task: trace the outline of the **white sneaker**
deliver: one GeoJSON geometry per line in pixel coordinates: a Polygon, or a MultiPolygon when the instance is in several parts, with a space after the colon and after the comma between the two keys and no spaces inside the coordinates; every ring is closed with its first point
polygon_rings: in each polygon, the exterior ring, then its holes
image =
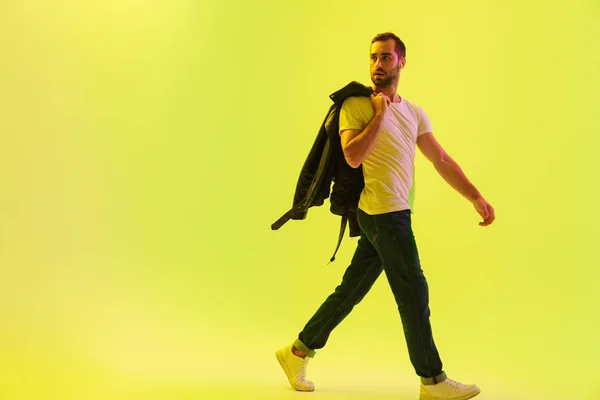
{"type": "Polygon", "coordinates": [[[306,368],[310,358],[307,356],[304,358],[297,356],[292,352],[292,344],[276,351],[276,356],[280,364],[284,370],[289,381],[293,388],[299,391],[314,391],[314,383],[305,379],[306,375],[306,368]]]}
{"type": "Polygon", "coordinates": [[[470,399],[476,396],[480,393],[480,389],[475,385],[472,384],[466,385],[447,378],[442,382],[432,385],[425,385],[421,382],[420,391],[420,400],[465,400],[470,399]]]}

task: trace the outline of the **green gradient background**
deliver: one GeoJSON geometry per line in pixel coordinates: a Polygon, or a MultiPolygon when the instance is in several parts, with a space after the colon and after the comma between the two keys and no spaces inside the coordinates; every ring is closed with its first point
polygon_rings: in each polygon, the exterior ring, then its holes
{"type": "MultiPolygon", "coordinates": [[[[398,93],[424,106],[438,139],[497,210],[497,222],[481,229],[476,211],[437,175],[421,154],[416,157],[417,186],[414,228],[430,290],[434,334],[448,374],[455,379],[472,382],[504,399],[600,399],[600,336],[598,168],[600,83],[600,6],[597,1],[415,2],[313,1],[291,3],[271,1],[231,2],[178,0],[36,1],[5,0],[0,5],[0,399],[116,399],[209,398],[214,385],[271,382],[289,397],[273,350],[293,341],[305,322],[338,283],[357,243],[346,236],[335,263],[325,266],[336,245],[339,221],[325,206],[311,209],[307,221],[292,221],[274,233],[269,226],[290,207],[298,174],[330,103],[328,95],[353,79],[369,84],[367,50],[374,34],[394,30],[407,44],[407,62],[398,93]]],[[[308,372],[320,389],[353,382],[362,386],[406,385],[406,398],[419,387],[408,358],[399,316],[385,277],[333,334],[327,348],[316,356],[308,372]]]]}

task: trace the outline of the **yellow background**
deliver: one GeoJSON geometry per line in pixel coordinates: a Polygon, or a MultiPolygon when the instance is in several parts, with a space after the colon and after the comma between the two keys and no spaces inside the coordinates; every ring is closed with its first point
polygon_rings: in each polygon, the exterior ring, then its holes
{"type": "MultiPolygon", "coordinates": [[[[480,385],[483,399],[600,399],[599,182],[600,5],[596,0],[479,2],[253,1],[153,0],[59,1],[7,0],[0,2],[0,399],[148,399],[217,398],[223,385],[270,388],[271,397],[251,388],[238,398],[284,398],[291,395],[273,352],[294,340],[304,324],[340,280],[357,243],[346,235],[336,261],[327,267],[336,243],[340,220],[325,206],[311,209],[306,221],[291,221],[274,233],[269,226],[291,207],[298,174],[330,104],[329,95],[354,79],[369,85],[368,51],[371,38],[382,31],[395,31],[407,45],[407,65],[400,78],[399,93],[422,106],[431,119],[436,137],[497,210],[497,222],[483,229],[475,210],[440,178],[421,154],[417,155],[415,233],[430,290],[433,330],[447,372],[455,379],[480,385]]],[[[358,394],[390,386],[388,399],[416,397],[418,382],[409,361],[398,312],[383,276],[365,299],[333,333],[326,348],[310,363],[308,376],[330,397],[352,384],[358,394]]]]}

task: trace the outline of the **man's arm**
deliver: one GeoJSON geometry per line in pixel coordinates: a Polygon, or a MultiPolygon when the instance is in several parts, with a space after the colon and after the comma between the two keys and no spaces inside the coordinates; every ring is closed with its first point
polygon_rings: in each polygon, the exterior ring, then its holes
{"type": "Polygon", "coordinates": [[[384,119],[384,115],[380,113],[375,113],[367,125],[362,131],[356,130],[345,130],[341,132],[341,146],[346,160],[352,168],[358,168],[362,163],[370,154],[374,147],[382,127],[382,123],[384,119]]]}
{"type": "Polygon", "coordinates": [[[459,166],[445,151],[435,138],[432,132],[420,135],[417,139],[417,144],[420,150],[423,154],[433,165],[442,178],[451,186],[471,202],[475,201],[481,195],[472,183],[467,178],[459,166]]]}
{"type": "Polygon", "coordinates": [[[356,130],[345,130],[341,132],[341,146],[347,163],[353,168],[358,168],[362,163],[370,154],[374,147],[382,127],[385,116],[390,103],[390,99],[382,93],[372,94],[370,98],[374,109],[374,115],[362,131],[356,130]]]}
{"type": "Polygon", "coordinates": [[[432,132],[420,135],[417,139],[417,145],[423,154],[434,166],[439,174],[445,181],[473,204],[478,212],[484,220],[479,224],[485,226],[491,224],[495,218],[495,212],[492,206],[487,202],[476,188],[468,179],[459,166],[445,151],[435,138],[432,132]]]}

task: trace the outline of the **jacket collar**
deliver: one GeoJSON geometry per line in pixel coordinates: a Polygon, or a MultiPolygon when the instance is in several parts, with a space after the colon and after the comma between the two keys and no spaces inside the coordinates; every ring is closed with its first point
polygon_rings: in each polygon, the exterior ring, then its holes
{"type": "Polygon", "coordinates": [[[334,103],[340,103],[344,101],[347,97],[354,96],[370,96],[373,92],[372,88],[355,81],[353,81],[344,87],[345,88],[340,89],[329,96],[334,103]]]}

